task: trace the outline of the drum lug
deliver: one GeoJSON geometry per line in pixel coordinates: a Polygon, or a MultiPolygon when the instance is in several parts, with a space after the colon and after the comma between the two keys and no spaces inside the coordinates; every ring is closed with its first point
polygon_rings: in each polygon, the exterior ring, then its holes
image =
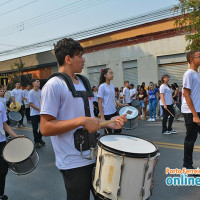
{"type": "Polygon", "coordinates": [[[142,197],[145,195],[145,191],[144,187],[142,187],[140,193],[142,197]]]}
{"type": "Polygon", "coordinates": [[[103,193],[107,194],[105,195],[110,195],[111,193],[111,191],[109,191],[105,189],[104,188],[103,193]]]}
{"type": "Polygon", "coordinates": [[[119,197],[121,189],[121,187],[119,187],[117,191],[117,196],[119,197]]]}
{"type": "Polygon", "coordinates": [[[150,188],[150,194],[152,195],[153,190],[154,186],[154,180],[152,178],[150,188]]]}

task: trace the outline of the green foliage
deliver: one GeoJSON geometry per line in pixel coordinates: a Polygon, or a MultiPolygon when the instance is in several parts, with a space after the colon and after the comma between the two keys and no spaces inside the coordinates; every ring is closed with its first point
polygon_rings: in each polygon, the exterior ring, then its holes
{"type": "Polygon", "coordinates": [[[12,66],[11,64],[10,67],[13,71],[13,72],[9,77],[11,81],[10,81],[8,85],[8,89],[10,90],[15,88],[15,83],[17,82],[21,82],[21,76],[24,69],[25,63],[22,63],[21,59],[19,63],[15,62],[12,66]]]}
{"type": "Polygon", "coordinates": [[[175,22],[175,25],[178,31],[182,30],[186,36],[185,38],[188,43],[186,47],[186,51],[195,50],[200,50],[200,0],[177,0],[179,1],[178,5],[174,6],[173,10],[175,11],[173,12],[177,12],[181,11],[182,17],[177,19],[175,22]]]}

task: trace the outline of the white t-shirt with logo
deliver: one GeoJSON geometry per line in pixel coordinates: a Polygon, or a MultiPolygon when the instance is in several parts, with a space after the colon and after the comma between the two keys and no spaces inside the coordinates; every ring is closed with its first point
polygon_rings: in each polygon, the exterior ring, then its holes
{"type": "MultiPolygon", "coordinates": [[[[129,89],[125,87],[123,90],[123,96],[125,96],[126,102],[126,103],[130,103],[131,101],[130,97],[130,93],[129,89]]],[[[123,102],[124,104],[124,99],[123,102]]]]}
{"type": "MultiPolygon", "coordinates": [[[[160,87],[160,93],[165,95],[164,96],[164,97],[166,105],[172,105],[173,104],[172,91],[166,84],[162,84],[160,87]]],[[[160,105],[164,105],[161,99],[160,101],[160,105]]]]}
{"type": "MultiPolygon", "coordinates": [[[[128,90],[130,91],[130,97],[138,92],[137,91],[134,87],[133,89],[128,90]]],[[[136,94],[133,98],[132,96],[132,100],[135,100],[136,98],[136,94]]]]}
{"type": "MultiPolygon", "coordinates": [[[[190,96],[192,100],[194,107],[196,111],[196,112],[200,112],[200,73],[193,71],[195,70],[189,69],[184,73],[183,78],[183,88],[189,89],[191,90],[191,94],[190,96]]],[[[181,109],[182,113],[192,113],[188,106],[183,92],[182,99],[182,104],[181,109]]]]}
{"type": "Polygon", "coordinates": [[[15,101],[19,102],[22,106],[23,104],[22,99],[23,95],[23,91],[20,89],[13,89],[11,92],[11,97],[14,97],[15,99],[15,101]]]}
{"type": "MultiPolygon", "coordinates": [[[[41,100],[41,90],[35,91],[33,89],[29,92],[28,99],[28,103],[32,103],[38,108],[40,108],[40,104],[39,100],[41,100]]],[[[30,105],[30,116],[40,115],[40,112],[32,107],[30,105]]]]}
{"type": "Polygon", "coordinates": [[[109,115],[114,114],[117,110],[116,111],[115,98],[115,92],[114,85],[112,84],[108,85],[105,83],[103,83],[99,86],[98,91],[98,97],[102,99],[103,99],[102,103],[104,115],[109,115]]]}
{"type": "MultiPolygon", "coordinates": [[[[28,99],[28,97],[30,90],[25,90],[27,89],[23,90],[23,97],[27,99],[28,99]]],[[[24,104],[27,105],[29,104],[27,100],[24,100],[24,104]]]]}
{"type": "MultiPolygon", "coordinates": [[[[41,110],[40,115],[45,114],[50,115],[54,117],[58,120],[68,120],[80,117],[81,116],[85,116],[85,114],[83,98],[80,97],[74,98],[68,88],[65,82],[62,78],[58,77],[53,77],[46,83],[42,90],[41,99],[41,110]]],[[[74,134],[75,130],[70,131],[60,135],[55,136],[51,136],[51,139],[56,159],[56,166],[61,170],[65,170],[89,165],[95,162],[95,160],[88,160],[81,157],[81,153],[75,148],[74,141],[74,134]]],[[[76,91],[85,91],[85,88],[81,80],[79,80],[79,84],[74,84],[76,91]]],[[[93,103],[92,98],[89,97],[90,112],[92,117],[94,117],[93,108],[93,103]]],[[[90,150],[82,152],[84,157],[90,157],[90,150]]],[[[79,127],[77,128],[83,128],[79,127]]]]}
{"type": "MultiPolygon", "coordinates": [[[[0,130],[3,129],[3,122],[6,122],[7,121],[7,117],[5,108],[4,104],[0,101],[0,126],[1,126],[0,130]]],[[[2,142],[6,141],[6,136],[1,134],[1,131],[0,134],[0,142],[2,142]]]]}

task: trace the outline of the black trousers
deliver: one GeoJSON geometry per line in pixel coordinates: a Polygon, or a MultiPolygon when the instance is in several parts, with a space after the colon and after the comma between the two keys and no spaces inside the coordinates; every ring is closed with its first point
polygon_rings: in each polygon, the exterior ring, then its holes
{"type": "MultiPolygon", "coordinates": [[[[104,115],[105,120],[110,120],[112,117],[120,115],[118,113],[118,112],[113,113],[115,114],[108,115],[104,115]]],[[[106,130],[104,130],[104,133],[107,134],[112,134],[112,129],[106,128],[106,130]]],[[[114,129],[114,133],[117,134],[121,133],[122,131],[122,129],[114,129]]]]}
{"type": "Polygon", "coordinates": [[[2,154],[3,147],[5,146],[6,142],[0,142],[0,196],[3,196],[4,195],[5,185],[6,177],[8,170],[8,166],[7,162],[3,159],[2,154]]]}
{"type": "MultiPolygon", "coordinates": [[[[83,167],[66,170],[60,170],[62,174],[64,179],[65,187],[67,194],[67,200],[90,200],[90,191],[92,191],[92,173],[94,168],[94,164],[86,166],[83,167]]],[[[98,199],[93,193],[95,200],[99,200],[98,199]]]]}
{"type": "MultiPolygon", "coordinates": [[[[162,106],[163,112],[162,128],[162,133],[167,132],[165,131],[170,131],[172,130],[172,126],[174,118],[164,107],[165,106],[162,106]],[[168,122],[168,128],[167,125],[167,120],[168,122]],[[168,119],[169,115],[170,117],[168,121],[168,119]]],[[[175,111],[174,110],[173,105],[167,105],[167,109],[174,115],[175,115],[175,111]]]]}
{"type": "MultiPolygon", "coordinates": [[[[193,163],[193,152],[194,144],[197,138],[198,133],[200,133],[200,126],[193,122],[193,114],[191,113],[185,113],[182,115],[184,115],[186,130],[186,135],[184,143],[184,155],[183,166],[186,167],[190,167],[193,163]]],[[[200,117],[200,113],[198,113],[199,118],[200,117]]]]}
{"type": "Polygon", "coordinates": [[[20,111],[19,109],[19,113],[22,115],[22,119],[19,121],[19,125],[22,125],[23,124],[24,114],[24,108],[25,110],[24,105],[22,105],[20,111]]]}
{"type": "Polygon", "coordinates": [[[99,111],[98,106],[98,102],[94,101],[93,103],[94,109],[94,113],[95,117],[98,117],[99,111]]]}
{"type": "Polygon", "coordinates": [[[33,115],[35,116],[31,116],[31,120],[33,131],[34,141],[35,143],[40,141],[40,140],[42,137],[40,130],[38,132],[38,128],[40,121],[40,115],[33,115]]]}
{"type": "Polygon", "coordinates": [[[25,113],[27,120],[27,121],[31,121],[30,112],[30,106],[29,108],[25,108],[25,113]]]}

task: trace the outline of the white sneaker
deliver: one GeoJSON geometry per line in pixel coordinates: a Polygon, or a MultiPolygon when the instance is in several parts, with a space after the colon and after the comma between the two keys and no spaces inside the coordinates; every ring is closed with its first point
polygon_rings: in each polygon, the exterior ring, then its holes
{"type": "Polygon", "coordinates": [[[153,118],[152,121],[155,122],[155,118],[153,118]]]}
{"type": "Polygon", "coordinates": [[[176,134],[178,132],[175,130],[171,130],[171,132],[170,130],[171,134],[176,134]]]}
{"type": "Polygon", "coordinates": [[[154,121],[153,120],[151,117],[150,119],[146,120],[150,122],[150,121],[154,121]]]}
{"type": "Polygon", "coordinates": [[[161,133],[167,135],[172,134],[171,131],[166,131],[163,133],[161,133]]]}

